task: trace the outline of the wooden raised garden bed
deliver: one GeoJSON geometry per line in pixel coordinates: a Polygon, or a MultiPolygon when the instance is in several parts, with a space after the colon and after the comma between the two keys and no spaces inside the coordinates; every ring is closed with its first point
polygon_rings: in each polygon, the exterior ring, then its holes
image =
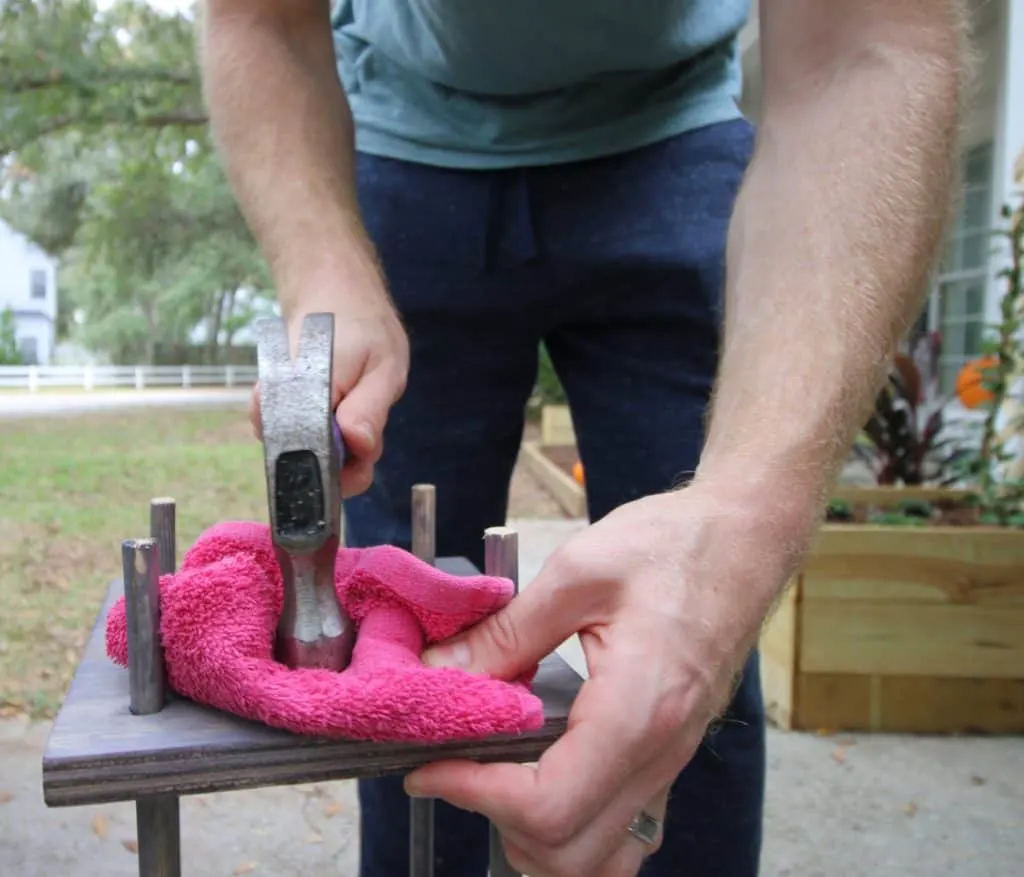
{"type": "MultiPolygon", "coordinates": [[[[760,642],[762,683],[768,717],[780,728],[798,730],[831,730],[924,733],[1024,733],[1024,530],[975,525],[961,505],[969,492],[937,488],[839,487],[832,494],[850,509],[851,520],[824,524],[800,573],[792,581],[766,625],[760,642]],[[940,520],[916,526],[866,522],[865,510],[892,511],[908,503],[930,503],[941,510],[940,520]]],[[[571,516],[586,517],[586,491],[571,475],[578,453],[574,442],[566,442],[564,414],[548,414],[549,434],[561,443],[549,444],[543,441],[524,445],[524,463],[571,516]]]]}
{"type": "MultiPolygon", "coordinates": [[[[762,681],[768,717],[781,728],[801,730],[825,729],[928,733],[1024,733],[1024,530],[972,525],[891,526],[867,523],[826,523],[819,533],[810,555],[767,623],[761,639],[762,681]]],[[[851,506],[894,508],[906,501],[962,500],[963,492],[904,488],[845,488],[835,494],[851,506]]]]}
{"type": "Polygon", "coordinates": [[[555,500],[567,514],[573,517],[587,517],[587,512],[585,488],[573,477],[573,466],[578,460],[578,453],[572,421],[568,406],[558,405],[547,405],[541,409],[541,442],[524,442],[522,459],[525,467],[555,500]]]}

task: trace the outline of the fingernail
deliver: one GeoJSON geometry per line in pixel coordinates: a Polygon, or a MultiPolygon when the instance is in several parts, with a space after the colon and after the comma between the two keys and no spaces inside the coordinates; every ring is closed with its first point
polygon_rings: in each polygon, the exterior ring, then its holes
{"type": "Polygon", "coordinates": [[[427,666],[462,668],[468,667],[470,662],[470,649],[465,643],[455,643],[445,646],[441,646],[427,650],[423,655],[422,660],[427,666]]]}
{"type": "Polygon", "coordinates": [[[403,784],[405,793],[412,798],[418,798],[427,797],[420,792],[418,784],[412,774],[405,777],[405,779],[403,784]]]}
{"type": "Polygon", "coordinates": [[[356,425],[355,431],[359,433],[370,446],[374,445],[376,441],[375,432],[369,424],[363,423],[356,425]]]}

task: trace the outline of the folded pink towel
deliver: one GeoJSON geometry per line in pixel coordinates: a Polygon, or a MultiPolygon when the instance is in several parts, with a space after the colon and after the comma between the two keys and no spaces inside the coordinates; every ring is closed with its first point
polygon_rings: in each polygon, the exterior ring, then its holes
{"type": "MultiPolygon", "coordinates": [[[[532,674],[512,683],[455,669],[427,667],[420,658],[424,646],[452,636],[507,604],[514,594],[510,580],[486,576],[460,577],[446,574],[405,551],[391,546],[339,550],[335,582],[340,600],[358,627],[352,662],[343,672],[307,669],[291,670],[273,660],[273,642],[284,590],[266,525],[231,522],[211,527],[188,552],[178,573],[161,578],[161,632],[169,684],[174,691],[199,703],[299,734],[383,741],[437,742],[523,732],[543,725],[542,702],[528,690],[532,674]]],[[[107,653],[118,665],[127,666],[126,608],[122,596],[107,615],[107,653]]]]}

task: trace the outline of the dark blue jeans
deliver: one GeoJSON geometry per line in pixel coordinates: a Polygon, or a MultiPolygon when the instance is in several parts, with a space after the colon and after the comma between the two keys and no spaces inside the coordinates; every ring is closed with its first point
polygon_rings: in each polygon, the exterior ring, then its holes
{"type": "MultiPolygon", "coordinates": [[[[390,414],[383,455],[371,490],[345,504],[349,545],[410,544],[410,488],[419,480],[437,484],[438,554],[466,556],[482,568],[483,529],[505,522],[510,476],[521,440],[525,403],[535,383],[538,342],[544,338],[570,401],[588,488],[589,514],[595,520],[627,501],[677,486],[693,472],[703,443],[703,420],[716,366],[727,228],[735,196],[751,153],[753,134],[746,121],[713,125],[625,155],[569,165],[494,172],[453,171],[360,155],[357,179],[362,210],[410,337],[411,365],[407,392],[390,414]]],[[[645,864],[644,876],[753,877],[758,869],[765,762],[763,713],[757,661],[752,658],[730,713],[676,781],[671,795],[663,848],[645,864]]],[[[396,777],[360,782],[362,877],[405,877],[408,872],[409,801],[396,777]]],[[[438,877],[484,877],[487,867],[487,825],[483,818],[437,802],[435,839],[438,877]]]]}

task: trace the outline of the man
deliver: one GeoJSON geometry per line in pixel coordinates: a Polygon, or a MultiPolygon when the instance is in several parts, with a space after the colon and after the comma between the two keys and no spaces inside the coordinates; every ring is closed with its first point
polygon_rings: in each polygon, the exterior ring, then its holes
{"type": "MultiPolygon", "coordinates": [[[[268,260],[294,337],[304,313],[327,310],[337,314],[335,393],[339,423],[357,459],[343,474],[350,542],[409,544],[409,486],[422,479],[439,485],[438,552],[481,560],[481,530],[502,521],[540,339],[545,339],[573,406],[593,524],[558,550],[523,595],[456,643],[423,658],[511,677],[579,631],[590,667],[566,736],[535,766],[440,763],[408,777],[406,792],[445,799],[437,814],[438,874],[480,877],[486,872],[486,816],[499,827],[510,863],[533,877],[656,875],[747,877],[758,872],[764,768],[763,716],[754,648],[762,621],[808,545],[830,484],[870,406],[898,336],[918,312],[951,194],[958,113],[964,70],[962,6],[952,0],[762,0],[763,119],[756,139],[738,112],[737,34],[749,12],[740,0],[490,0],[343,1],[332,17],[326,0],[208,0],[204,28],[205,90],[215,133],[235,192],[268,260]],[[657,851],[627,829],[644,812],[664,823],[657,851]]],[[[362,783],[362,874],[395,877],[407,870],[407,798],[398,780],[362,783]]]]}

